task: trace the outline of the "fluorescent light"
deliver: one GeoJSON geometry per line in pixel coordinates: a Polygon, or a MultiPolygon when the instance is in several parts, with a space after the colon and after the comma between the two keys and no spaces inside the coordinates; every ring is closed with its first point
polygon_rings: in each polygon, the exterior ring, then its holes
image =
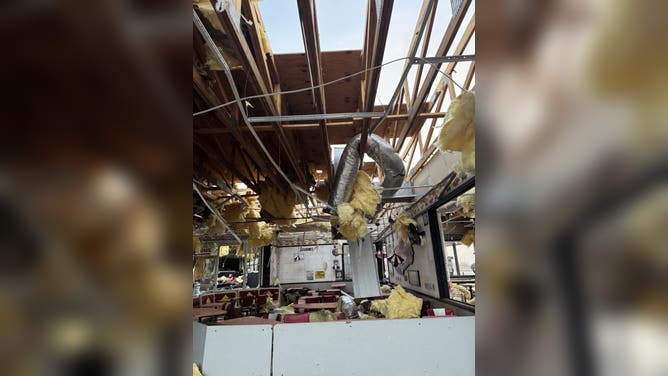
{"type": "Polygon", "coordinates": [[[323,170],[319,169],[317,169],[316,172],[318,174],[322,174],[323,172],[323,170]]]}
{"type": "Polygon", "coordinates": [[[240,183],[236,183],[236,188],[240,190],[242,190],[247,189],[247,185],[245,183],[241,182],[240,183]]]}

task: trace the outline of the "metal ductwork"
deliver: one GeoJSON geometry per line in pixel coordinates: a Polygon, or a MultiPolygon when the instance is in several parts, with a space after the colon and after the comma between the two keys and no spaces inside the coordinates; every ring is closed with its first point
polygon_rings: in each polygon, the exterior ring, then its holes
{"type": "MultiPolygon", "coordinates": [[[[361,134],[357,134],[346,146],[342,154],[337,167],[335,177],[332,193],[330,195],[329,205],[335,208],[340,204],[349,200],[355,179],[359,170],[360,162],[363,156],[359,151],[359,146],[361,138],[361,134]]],[[[367,140],[367,148],[366,153],[380,166],[383,171],[384,179],[382,183],[383,188],[395,188],[401,186],[405,176],[405,167],[402,159],[390,144],[380,136],[373,134],[369,134],[367,140]]],[[[398,190],[384,190],[382,196],[385,198],[393,196],[398,190]]]]}

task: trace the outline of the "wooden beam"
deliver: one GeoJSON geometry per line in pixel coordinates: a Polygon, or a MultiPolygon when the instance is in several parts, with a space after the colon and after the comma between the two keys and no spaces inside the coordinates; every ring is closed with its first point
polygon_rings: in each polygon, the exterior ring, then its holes
{"type": "MultiPolygon", "coordinates": [[[[375,25],[373,44],[366,45],[365,56],[370,56],[370,64],[369,68],[381,65],[383,60],[394,0],[376,0],[380,2],[380,9],[376,9],[375,14],[367,13],[367,20],[370,17],[376,17],[377,21],[375,25]]],[[[365,87],[363,101],[363,107],[365,112],[369,112],[373,109],[377,92],[380,75],[380,68],[369,71],[363,84],[365,87]]],[[[362,132],[360,142],[360,155],[363,155],[366,150],[366,145],[368,134],[370,119],[365,119],[362,123],[362,132]]],[[[373,32],[368,29],[367,33],[373,32]]],[[[362,162],[360,158],[360,167],[362,162]]],[[[372,24],[372,22],[367,23],[372,24]]]]}
{"type": "MultiPolygon", "coordinates": [[[[463,0],[456,14],[453,15],[447,27],[441,42],[436,52],[435,56],[445,56],[453,42],[459,27],[463,21],[465,15],[471,3],[471,0],[463,0]]],[[[418,93],[413,100],[413,107],[420,108],[425,101],[430,91],[438,72],[439,65],[431,65],[425,77],[425,80],[418,93]]],[[[395,148],[397,150],[401,150],[405,141],[406,135],[415,124],[418,117],[410,115],[399,137],[399,141],[395,148]]]]}
{"type": "MultiPolygon", "coordinates": [[[[297,0],[298,9],[309,72],[310,80],[312,86],[317,86],[323,84],[322,74],[322,70],[316,7],[315,0],[297,0]]],[[[329,177],[333,176],[332,167],[330,161],[331,152],[329,143],[329,139],[326,122],[322,119],[319,123],[321,131],[321,139],[323,151],[323,160],[326,164],[327,168],[327,173],[329,177]]],[[[315,109],[316,114],[326,114],[325,93],[323,86],[311,89],[315,109]]],[[[332,180],[331,178],[327,180],[331,184],[332,180]]]]}
{"type": "MultiPolygon", "coordinates": [[[[238,124],[234,118],[221,111],[213,111],[211,115],[221,123],[227,126],[224,128],[215,128],[220,130],[224,129],[232,133],[238,144],[247,151],[257,165],[261,167],[265,175],[268,179],[273,180],[276,176],[269,171],[271,171],[266,163],[266,159],[261,157],[257,152],[256,148],[252,147],[249,143],[248,137],[246,137],[240,132],[238,124]]],[[[196,69],[193,66],[193,83],[195,90],[200,96],[206,104],[208,106],[212,106],[216,97],[207,84],[196,69]]]]}
{"type": "MultiPolygon", "coordinates": [[[[375,9],[375,14],[367,14],[367,20],[370,17],[377,17],[377,23],[370,22],[370,25],[375,25],[375,30],[368,30],[369,33],[373,32],[374,36],[373,40],[373,44],[365,46],[371,50],[365,50],[364,55],[370,57],[369,68],[382,64],[390,23],[393,6],[393,0],[379,0],[375,2],[380,1],[380,9],[375,9]]],[[[380,74],[380,69],[375,69],[368,72],[367,78],[365,84],[364,111],[368,112],[372,111],[374,105],[380,74]]]]}
{"type": "MultiPolygon", "coordinates": [[[[432,31],[438,4],[438,0],[434,0],[434,5],[430,13],[425,36],[422,43],[422,47],[420,55],[421,57],[425,57],[427,52],[432,31]]],[[[413,94],[413,98],[417,95],[424,66],[424,64],[419,64],[417,67],[416,77],[415,80],[413,94]]]]}
{"type": "Polygon", "coordinates": [[[273,84],[270,75],[269,69],[265,57],[266,52],[264,48],[263,38],[262,36],[263,32],[260,28],[260,23],[257,18],[257,14],[256,10],[257,6],[256,2],[244,1],[242,4],[242,14],[251,21],[250,25],[246,25],[250,37],[251,49],[260,73],[264,82],[269,90],[273,89],[273,84]]]}
{"type": "MultiPolygon", "coordinates": [[[[238,14],[238,11],[231,2],[226,2],[222,12],[216,13],[224,29],[235,48],[241,56],[243,65],[253,79],[253,81],[257,86],[258,93],[265,95],[269,93],[267,88],[263,80],[247,43],[245,37],[234,19],[234,15],[238,14]]],[[[280,124],[275,123],[274,127],[279,139],[279,144],[283,146],[289,163],[302,184],[306,186],[306,179],[296,157],[294,143],[285,133],[280,124]]],[[[272,101],[265,97],[259,103],[266,108],[267,112],[276,117],[277,112],[272,101]]],[[[218,0],[209,0],[215,9],[215,2],[218,0]]]]}

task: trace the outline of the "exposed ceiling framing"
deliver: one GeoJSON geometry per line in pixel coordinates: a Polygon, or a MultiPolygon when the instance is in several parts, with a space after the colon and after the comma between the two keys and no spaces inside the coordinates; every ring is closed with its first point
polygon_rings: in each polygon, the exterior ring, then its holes
{"type": "MultiPolygon", "coordinates": [[[[458,90],[438,69],[452,76],[455,67],[464,67],[465,75],[458,84],[470,90],[475,80],[475,62],[441,61],[432,64],[411,60],[404,61],[403,78],[414,64],[417,75],[411,80],[396,78],[395,100],[385,106],[374,105],[382,69],[370,69],[383,63],[394,6],[394,0],[367,0],[363,50],[321,51],[316,0],[289,0],[297,3],[301,34],[293,37],[303,39],[305,53],[274,54],[270,45],[271,35],[267,35],[259,6],[256,1],[236,0],[225,1],[222,9],[216,9],[217,0],[193,0],[193,6],[230,70],[236,89],[241,97],[258,96],[243,100],[244,113],[235,103],[194,117],[195,177],[213,182],[220,181],[230,188],[240,181],[255,191],[265,183],[285,187],[284,173],[296,185],[308,190],[319,180],[332,181],[331,144],[346,144],[354,135],[362,133],[363,141],[371,131],[389,140],[413,172],[407,175],[408,180],[427,163],[436,151],[434,128],[458,90]],[[255,138],[250,136],[248,126],[252,127],[280,169],[270,163],[255,138]],[[286,115],[316,115],[311,117],[284,120],[286,115]],[[356,73],[361,73],[331,84],[327,83],[356,73]],[[319,114],[332,114],[331,118],[318,118],[319,114]],[[280,92],[307,89],[285,95],[280,92]],[[360,117],[354,114],[378,113],[360,117]],[[263,119],[247,124],[248,119],[263,119]]],[[[459,9],[450,19],[443,35],[435,35],[434,25],[441,21],[437,15],[437,6],[451,6],[445,0],[423,0],[406,56],[434,59],[461,56],[474,38],[475,21],[470,0],[463,0],[459,9]],[[427,56],[431,38],[441,38],[435,55],[427,56]]],[[[193,35],[193,108],[196,113],[232,101],[235,97],[222,67],[213,58],[201,35],[195,31],[193,35]]],[[[379,175],[376,164],[365,162],[361,167],[375,178],[379,175]]],[[[321,210],[313,210],[312,215],[323,215],[321,210]]]]}

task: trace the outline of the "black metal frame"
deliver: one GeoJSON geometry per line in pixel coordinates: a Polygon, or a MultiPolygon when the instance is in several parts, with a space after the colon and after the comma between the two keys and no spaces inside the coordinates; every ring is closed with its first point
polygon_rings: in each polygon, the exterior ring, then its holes
{"type": "Polygon", "coordinates": [[[429,226],[434,256],[434,261],[436,270],[439,293],[440,298],[450,299],[447,276],[446,263],[443,250],[442,233],[441,224],[437,213],[437,209],[444,204],[450,201],[475,186],[475,177],[467,180],[445,195],[428,208],[427,212],[429,220],[429,226]]]}

